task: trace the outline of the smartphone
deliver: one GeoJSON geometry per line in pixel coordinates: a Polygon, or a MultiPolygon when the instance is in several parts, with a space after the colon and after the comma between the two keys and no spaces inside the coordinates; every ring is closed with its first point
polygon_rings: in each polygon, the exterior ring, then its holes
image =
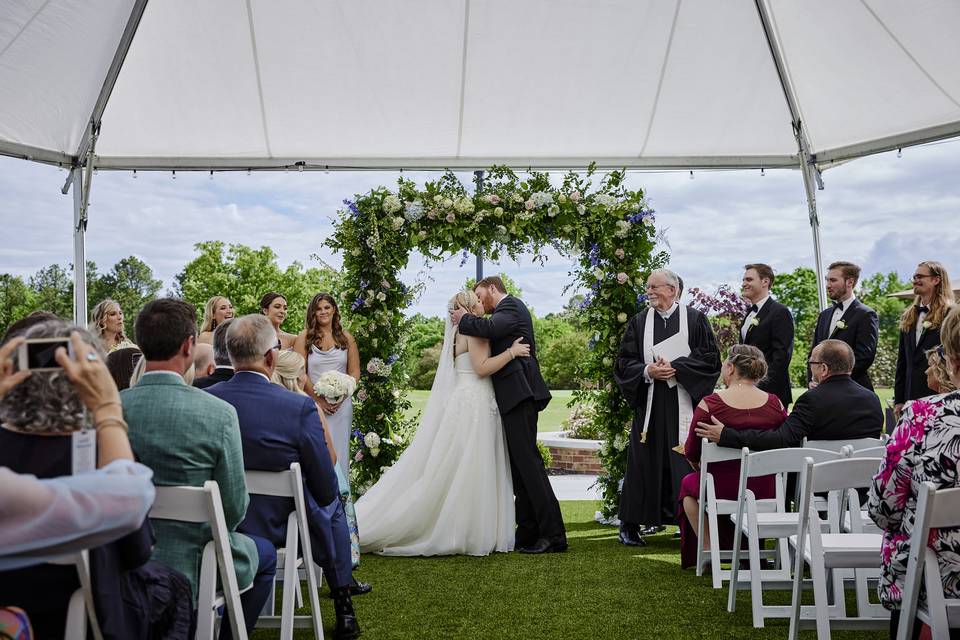
{"type": "Polygon", "coordinates": [[[45,371],[56,371],[62,368],[55,358],[56,350],[61,346],[67,349],[68,353],[72,356],[72,347],[69,337],[57,337],[53,338],[37,338],[27,339],[18,349],[18,366],[20,370],[45,371]]]}

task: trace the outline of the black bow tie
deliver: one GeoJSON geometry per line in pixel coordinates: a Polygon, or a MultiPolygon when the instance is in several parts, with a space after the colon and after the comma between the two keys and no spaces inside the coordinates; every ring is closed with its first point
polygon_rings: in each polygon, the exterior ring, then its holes
{"type": "Polygon", "coordinates": [[[843,311],[843,302],[841,301],[835,301],[834,300],[833,305],[836,309],[843,311]]]}
{"type": "Polygon", "coordinates": [[[755,304],[754,304],[750,306],[748,310],[748,314],[750,312],[757,313],[758,311],[758,306],[755,304]]]}
{"type": "Polygon", "coordinates": [[[924,305],[921,305],[917,307],[919,315],[920,314],[925,314],[929,312],[929,307],[924,305]]]}

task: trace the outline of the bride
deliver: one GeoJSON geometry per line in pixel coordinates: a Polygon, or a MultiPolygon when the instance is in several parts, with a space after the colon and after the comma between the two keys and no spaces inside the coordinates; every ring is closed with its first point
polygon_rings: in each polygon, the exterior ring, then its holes
{"type": "MultiPolygon", "coordinates": [[[[502,425],[489,376],[515,357],[528,357],[530,349],[518,339],[508,351],[491,358],[487,340],[460,335],[448,319],[437,373],[416,435],[398,460],[355,504],[362,551],[396,556],[465,555],[486,555],[494,551],[507,552],[514,548],[514,516],[513,489],[502,425]]],[[[469,290],[458,293],[449,303],[449,309],[460,308],[481,316],[484,311],[476,295],[469,290]]]]}

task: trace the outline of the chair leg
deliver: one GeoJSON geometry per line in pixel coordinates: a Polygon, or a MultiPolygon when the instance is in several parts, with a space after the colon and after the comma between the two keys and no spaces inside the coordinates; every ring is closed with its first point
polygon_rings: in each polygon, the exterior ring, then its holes
{"type": "Polygon", "coordinates": [[[287,532],[285,560],[283,568],[283,589],[281,613],[281,627],[280,636],[281,640],[292,640],[293,636],[295,610],[294,609],[294,598],[295,590],[294,585],[298,584],[297,567],[297,560],[299,553],[298,527],[294,525],[288,525],[287,532]]]}
{"type": "MultiPolygon", "coordinates": [[[[736,609],[736,601],[739,578],[740,550],[742,535],[742,521],[735,522],[735,533],[733,545],[730,574],[728,600],[727,611],[733,613],[736,609]]],[[[745,515],[742,511],[740,515],[745,515]]]]}
{"type": "MultiPolygon", "coordinates": [[[[829,640],[831,636],[829,620],[830,604],[828,600],[827,577],[825,568],[820,558],[813,558],[810,564],[813,586],[817,634],[818,640],[829,640]]],[[[842,594],[842,580],[839,580],[841,587],[842,594]]]]}
{"type": "Polygon", "coordinates": [[[215,622],[216,615],[214,609],[214,603],[216,595],[216,583],[217,571],[214,542],[206,543],[202,554],[198,600],[196,640],[213,640],[214,636],[215,622]]]}
{"type": "Polygon", "coordinates": [[[86,609],[83,588],[75,590],[69,601],[66,620],[65,633],[65,640],[86,640],[87,622],[86,609]]]}
{"type": "Polygon", "coordinates": [[[718,523],[718,518],[714,509],[709,513],[708,532],[708,536],[710,540],[710,553],[711,565],[712,585],[714,589],[722,589],[722,583],[721,551],[719,542],[718,523]]]}
{"type": "Polygon", "coordinates": [[[805,533],[802,529],[800,533],[797,537],[797,545],[795,549],[795,562],[791,603],[791,614],[788,635],[788,640],[796,640],[798,636],[801,613],[801,600],[804,562],[803,555],[803,538],[805,533]]]}
{"type": "Polygon", "coordinates": [[[764,628],[764,623],[762,575],[759,532],[754,520],[750,526],[750,532],[748,536],[748,546],[751,587],[751,604],[753,624],[754,628],[764,628]]]}

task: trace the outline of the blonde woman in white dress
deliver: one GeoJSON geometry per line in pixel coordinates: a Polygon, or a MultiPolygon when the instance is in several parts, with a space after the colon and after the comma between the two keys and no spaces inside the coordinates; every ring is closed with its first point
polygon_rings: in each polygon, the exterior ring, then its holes
{"type": "MultiPolygon", "coordinates": [[[[417,432],[402,456],[356,504],[362,551],[399,556],[466,555],[487,555],[495,551],[508,552],[514,548],[514,503],[509,461],[498,408],[489,376],[515,357],[528,357],[530,349],[518,339],[509,350],[491,358],[487,340],[462,336],[447,318],[443,347],[435,380],[417,432]]],[[[450,309],[458,307],[479,315],[484,313],[474,292],[462,291],[450,301],[450,309]]]]}

